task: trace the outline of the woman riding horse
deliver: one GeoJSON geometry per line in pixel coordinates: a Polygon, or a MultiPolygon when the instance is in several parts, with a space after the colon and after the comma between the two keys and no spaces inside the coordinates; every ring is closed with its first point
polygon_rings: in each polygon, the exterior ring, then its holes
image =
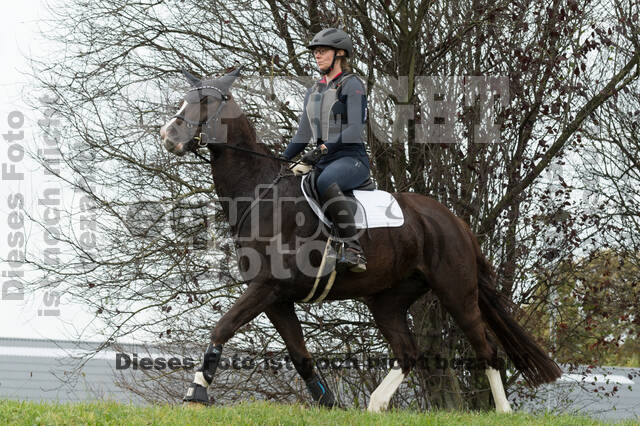
{"type": "Polygon", "coordinates": [[[304,109],[299,121],[298,130],[283,154],[284,159],[289,160],[302,152],[312,138],[317,144],[317,148],[304,156],[302,162],[315,165],[319,173],[317,181],[318,192],[324,205],[324,210],[336,226],[339,236],[344,242],[346,248],[337,263],[338,268],[349,269],[354,272],[362,272],[366,270],[366,259],[357,237],[357,232],[354,222],[356,206],[353,200],[345,196],[343,192],[356,188],[365,182],[370,177],[370,165],[365,149],[362,135],[367,114],[367,103],[363,84],[351,71],[347,58],[352,56],[353,48],[351,39],[343,30],[328,28],[316,34],[308,47],[313,52],[319,71],[324,77],[307,91],[304,101],[304,109]]]}
{"type": "MultiPolygon", "coordinates": [[[[161,129],[162,144],[170,152],[181,157],[204,146],[209,150],[211,171],[218,197],[237,242],[239,269],[247,283],[244,293],[216,323],[199,367],[185,397],[185,402],[209,404],[208,390],[213,383],[223,347],[241,327],[262,313],[266,314],[282,338],[295,368],[317,403],[329,407],[336,405],[333,393],[315,371],[313,359],[305,344],[301,323],[295,312],[295,303],[301,303],[314,287],[316,266],[309,275],[304,249],[292,249],[301,240],[324,247],[325,236],[316,233],[319,223],[308,203],[280,203],[279,200],[297,200],[302,196],[300,177],[280,174],[282,159],[276,158],[264,144],[258,142],[254,128],[231,94],[230,89],[240,71],[236,70],[219,78],[201,80],[185,72],[191,85],[178,112],[161,129]],[[256,190],[267,182],[274,202],[260,203],[266,198],[256,190]],[[253,214],[253,206],[262,206],[260,210],[253,214]],[[312,219],[299,221],[300,216],[312,219]]],[[[522,376],[533,386],[550,382],[561,376],[562,371],[511,314],[511,303],[497,292],[493,269],[467,224],[435,200],[417,193],[402,192],[393,194],[403,211],[404,222],[401,227],[372,229],[359,239],[372,261],[365,273],[340,273],[325,300],[359,299],[367,305],[377,326],[387,340],[400,368],[392,368],[369,398],[369,411],[385,410],[397,388],[424,355],[419,350],[407,320],[409,307],[425,293],[432,291],[466,335],[487,375],[497,410],[501,412],[511,411],[500,377],[498,349],[490,334],[490,330],[522,376]]],[[[347,126],[340,120],[341,138],[328,138],[329,129],[317,120],[309,123],[312,133],[314,127],[328,153],[319,159],[325,176],[332,176],[332,164],[339,164],[343,157],[358,161],[357,149],[363,149],[362,143],[354,143],[351,155],[335,158],[336,152],[349,151],[345,146],[354,118],[360,110],[364,119],[364,105],[354,112],[350,99],[341,102],[348,111],[347,126]]],[[[330,90],[338,92],[330,79],[321,95],[313,88],[306,102],[307,111],[315,107],[330,113],[337,102],[324,109],[323,95],[330,90]]],[[[353,172],[348,166],[335,171],[336,180],[324,185],[323,195],[340,184],[355,185],[341,173],[353,172]]],[[[325,69],[331,53],[317,51],[316,56],[321,69],[325,69]]],[[[350,49],[336,49],[332,64],[341,50],[351,53],[350,49]]],[[[348,93],[346,77],[339,77],[348,93]]],[[[325,117],[308,113],[307,117],[325,117]]]]}

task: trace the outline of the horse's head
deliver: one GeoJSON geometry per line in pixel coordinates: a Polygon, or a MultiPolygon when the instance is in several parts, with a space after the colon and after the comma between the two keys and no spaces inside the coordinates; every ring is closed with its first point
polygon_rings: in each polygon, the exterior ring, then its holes
{"type": "Polygon", "coordinates": [[[170,152],[179,156],[197,150],[199,145],[206,146],[207,142],[226,142],[225,126],[221,124],[221,119],[231,117],[238,114],[238,108],[232,100],[229,91],[240,70],[238,69],[217,79],[200,80],[187,72],[183,72],[192,87],[186,92],[178,112],[166,123],[161,127],[160,134],[165,148],[170,152]]]}

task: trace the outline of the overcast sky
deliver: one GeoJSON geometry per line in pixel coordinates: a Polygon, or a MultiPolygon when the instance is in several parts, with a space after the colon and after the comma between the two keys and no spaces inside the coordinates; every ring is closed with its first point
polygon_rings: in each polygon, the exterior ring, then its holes
{"type": "MultiPolygon", "coordinates": [[[[30,246],[43,246],[43,231],[26,223],[23,229],[11,229],[8,222],[12,212],[17,215],[17,209],[12,208],[8,197],[23,193],[25,200],[25,209],[38,217],[42,215],[42,207],[37,207],[37,200],[44,186],[54,188],[57,183],[46,180],[43,171],[25,155],[24,160],[12,162],[9,155],[17,153],[16,147],[10,152],[11,144],[21,144],[28,152],[43,145],[42,135],[35,125],[43,116],[42,111],[28,108],[23,101],[25,94],[34,92],[35,88],[26,74],[30,72],[28,57],[42,57],[47,51],[47,45],[41,42],[40,30],[46,30],[47,9],[44,0],[23,0],[2,3],[2,24],[0,28],[0,50],[3,64],[0,73],[0,132],[5,136],[10,129],[8,118],[24,115],[24,124],[13,132],[21,130],[25,133],[22,140],[9,143],[3,135],[0,151],[0,162],[5,168],[15,166],[14,172],[24,174],[24,180],[3,180],[0,189],[0,231],[1,239],[0,257],[5,260],[9,254],[8,238],[22,231],[30,246]]],[[[72,304],[62,296],[58,308],[53,302],[45,303],[46,291],[33,294],[25,294],[23,300],[9,300],[0,293],[0,337],[13,337],[70,339],[90,324],[92,317],[80,306],[72,304]]],[[[15,271],[6,262],[2,262],[0,280],[4,286],[7,282],[8,271],[15,271]]],[[[16,293],[15,289],[10,289],[11,295],[16,293]]],[[[84,335],[90,340],[91,333],[84,335]]]]}

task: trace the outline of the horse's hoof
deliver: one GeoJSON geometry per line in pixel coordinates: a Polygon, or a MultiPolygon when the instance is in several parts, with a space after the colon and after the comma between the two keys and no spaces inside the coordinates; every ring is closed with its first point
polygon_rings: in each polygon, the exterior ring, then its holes
{"type": "Polygon", "coordinates": [[[347,410],[347,407],[342,404],[343,403],[337,402],[331,407],[331,409],[338,410],[347,410]]]}
{"type": "Polygon", "coordinates": [[[206,388],[199,384],[195,383],[191,383],[188,388],[185,397],[182,399],[186,406],[188,404],[193,405],[206,406],[210,405],[208,396],[206,388]]]}
{"type": "Polygon", "coordinates": [[[318,406],[319,406],[326,409],[337,409],[342,408],[340,403],[336,400],[331,390],[327,389],[327,391],[318,402],[318,406]]]}

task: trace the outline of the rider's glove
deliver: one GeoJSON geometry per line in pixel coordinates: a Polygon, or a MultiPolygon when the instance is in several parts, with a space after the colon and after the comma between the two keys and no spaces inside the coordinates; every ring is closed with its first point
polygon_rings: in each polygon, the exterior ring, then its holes
{"type": "Polygon", "coordinates": [[[325,145],[321,145],[310,151],[304,154],[301,159],[301,162],[311,165],[315,165],[320,159],[324,155],[328,152],[328,150],[325,145]]]}

